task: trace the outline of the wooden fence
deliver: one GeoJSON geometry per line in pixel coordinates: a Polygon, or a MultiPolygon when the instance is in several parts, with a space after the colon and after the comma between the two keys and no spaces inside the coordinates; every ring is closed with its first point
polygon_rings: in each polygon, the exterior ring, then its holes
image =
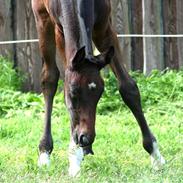
{"type": "MultiPolygon", "coordinates": [[[[183,1],[179,0],[111,0],[113,23],[118,34],[183,34],[183,1]]],[[[119,38],[123,53],[123,60],[128,70],[140,70],[147,74],[151,72],[152,69],[158,69],[162,70],[168,67],[174,69],[180,69],[183,65],[183,38],[119,38]]],[[[0,0],[0,41],[11,40],[33,39],[38,37],[37,36],[34,19],[31,9],[31,4],[30,0],[25,1],[23,0],[0,0]]],[[[0,45],[0,55],[7,56],[14,60],[14,65],[22,69],[27,75],[27,80],[24,85],[24,90],[27,91],[29,90],[40,91],[40,83],[39,78],[41,67],[41,61],[38,49],[38,43],[23,43],[25,44],[0,45]]]]}

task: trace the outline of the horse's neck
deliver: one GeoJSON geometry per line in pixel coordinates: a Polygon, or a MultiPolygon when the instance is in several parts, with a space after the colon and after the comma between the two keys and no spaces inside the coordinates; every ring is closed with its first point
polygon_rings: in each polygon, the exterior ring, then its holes
{"type": "Polygon", "coordinates": [[[93,21],[94,23],[93,16],[93,1],[91,0],[79,0],[75,1],[71,0],[60,0],[61,4],[61,15],[59,18],[63,28],[65,40],[66,58],[68,61],[72,60],[72,59],[75,54],[82,46],[86,46],[86,55],[90,55],[93,53],[92,44],[92,35],[93,21]]]}
{"type": "Polygon", "coordinates": [[[77,4],[78,8],[79,16],[78,16],[80,28],[81,37],[81,41],[84,45],[88,45],[86,47],[86,54],[88,55],[92,55],[93,51],[92,46],[92,32],[94,24],[94,4],[93,0],[77,0],[77,4]]]}

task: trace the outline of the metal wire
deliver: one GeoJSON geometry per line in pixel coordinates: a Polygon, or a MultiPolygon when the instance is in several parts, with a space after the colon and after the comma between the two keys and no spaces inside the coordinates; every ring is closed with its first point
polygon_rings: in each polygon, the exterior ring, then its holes
{"type": "MultiPolygon", "coordinates": [[[[180,38],[182,37],[183,39],[183,34],[179,34],[171,35],[173,34],[167,35],[154,35],[148,34],[150,35],[138,34],[118,34],[117,37],[120,38],[131,38],[129,37],[134,38],[180,38]]],[[[0,41],[0,45],[12,44],[27,43],[32,43],[40,41],[37,39],[30,39],[28,40],[20,40],[4,41],[0,41]]]]}

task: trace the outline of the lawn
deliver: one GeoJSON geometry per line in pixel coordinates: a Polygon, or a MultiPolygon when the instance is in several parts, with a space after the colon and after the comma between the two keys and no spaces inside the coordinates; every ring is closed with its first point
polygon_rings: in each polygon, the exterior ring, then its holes
{"type": "MultiPolygon", "coordinates": [[[[156,171],[152,170],[149,156],[142,147],[141,135],[138,125],[130,111],[124,104],[118,94],[114,77],[111,73],[105,75],[106,89],[98,105],[96,125],[96,131],[97,135],[93,147],[95,155],[86,157],[82,165],[80,177],[72,179],[68,175],[68,158],[69,130],[70,126],[68,113],[64,104],[63,94],[58,92],[55,98],[52,122],[52,129],[54,141],[54,150],[51,157],[51,166],[48,168],[38,168],[37,164],[38,154],[38,145],[43,129],[44,104],[42,95],[27,93],[21,93],[17,85],[17,75],[9,69],[10,65],[4,64],[0,64],[0,148],[0,182],[16,183],[49,182],[53,183],[60,182],[98,183],[139,182],[147,183],[156,182],[162,183],[183,182],[183,71],[176,72],[172,71],[161,72],[155,71],[147,77],[138,73],[132,73],[132,75],[138,82],[142,97],[142,103],[145,115],[151,128],[158,140],[160,149],[167,162],[162,171],[156,171]],[[11,72],[11,78],[4,76],[6,72],[11,72]],[[9,70],[5,71],[5,65],[9,70]]],[[[1,63],[4,63],[1,58],[1,63]]]]}

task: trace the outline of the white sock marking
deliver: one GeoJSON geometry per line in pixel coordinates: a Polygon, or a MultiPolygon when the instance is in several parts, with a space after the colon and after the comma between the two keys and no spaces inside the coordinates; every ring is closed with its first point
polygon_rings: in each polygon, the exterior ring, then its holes
{"type": "Polygon", "coordinates": [[[38,161],[38,165],[39,167],[44,166],[49,166],[50,164],[50,156],[48,152],[44,152],[40,153],[38,161]]]}
{"type": "Polygon", "coordinates": [[[92,90],[90,89],[95,89],[96,88],[96,84],[93,82],[92,82],[88,84],[89,89],[92,90]]]}
{"type": "Polygon", "coordinates": [[[151,160],[152,166],[154,170],[160,170],[165,163],[165,159],[163,157],[160,153],[158,146],[156,142],[154,142],[153,145],[153,153],[151,155],[151,160]]]}
{"type": "Polygon", "coordinates": [[[69,174],[72,178],[73,177],[77,176],[80,171],[81,162],[82,162],[84,156],[82,148],[78,146],[73,142],[70,142],[69,149],[69,174]]]}

